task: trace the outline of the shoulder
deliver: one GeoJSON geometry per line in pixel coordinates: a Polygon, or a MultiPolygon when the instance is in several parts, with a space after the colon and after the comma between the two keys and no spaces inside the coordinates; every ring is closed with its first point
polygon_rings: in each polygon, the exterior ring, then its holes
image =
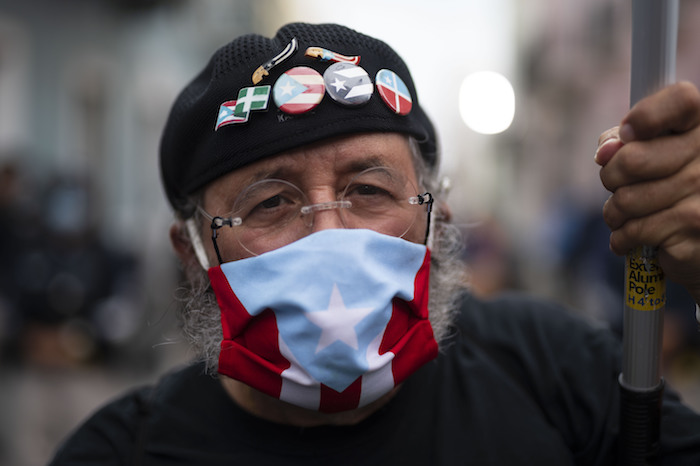
{"type": "Polygon", "coordinates": [[[479,298],[469,294],[463,295],[461,302],[461,321],[467,321],[471,324],[492,322],[498,320],[522,323],[543,321],[558,325],[566,322],[579,321],[586,322],[588,326],[592,323],[567,307],[550,300],[519,292],[508,292],[486,299],[479,298]]]}
{"type": "Polygon", "coordinates": [[[54,458],[50,465],[55,466],[67,464],[97,464],[106,465],[129,464],[131,456],[138,443],[145,420],[156,415],[163,403],[174,402],[174,398],[186,397],[191,388],[195,389],[199,384],[189,382],[203,373],[200,366],[194,365],[166,374],[156,385],[137,388],[130,391],[100,408],[81,425],[60,445],[54,458]]]}
{"type": "Polygon", "coordinates": [[[152,392],[152,387],[143,387],[132,391],[115,400],[110,402],[98,410],[71,434],[60,446],[53,460],[50,465],[77,464],[93,464],[114,465],[127,463],[128,454],[131,450],[137,436],[139,421],[147,407],[150,396],[152,392]]]}
{"type": "Polygon", "coordinates": [[[445,358],[459,368],[470,368],[463,374],[450,374],[462,384],[464,379],[478,373],[480,384],[478,388],[488,397],[500,396],[497,403],[512,410],[513,416],[530,419],[532,426],[535,418],[555,429],[563,443],[576,455],[591,461],[583,460],[580,464],[593,464],[596,454],[605,455],[612,450],[615,437],[618,387],[617,380],[620,369],[620,342],[611,331],[556,303],[534,297],[518,294],[508,294],[484,301],[470,296],[464,298],[451,347],[446,348],[445,358]]]}
{"type": "Polygon", "coordinates": [[[578,345],[587,340],[587,346],[594,340],[599,340],[600,344],[614,348],[618,346],[619,340],[606,326],[575,312],[571,309],[551,301],[519,293],[508,293],[485,301],[469,295],[464,295],[457,323],[457,332],[485,342],[500,343],[511,342],[515,344],[530,346],[540,344],[553,345],[557,347],[568,347],[572,345],[578,345]]]}
{"type": "Polygon", "coordinates": [[[521,294],[506,294],[493,299],[483,300],[470,296],[464,297],[453,338],[453,348],[446,350],[461,359],[469,357],[500,368],[508,377],[517,379],[530,390],[552,396],[552,390],[573,391],[577,386],[584,391],[594,384],[601,389],[601,396],[609,396],[609,391],[619,375],[621,356],[621,342],[615,334],[603,325],[576,313],[570,309],[550,301],[521,294]]]}

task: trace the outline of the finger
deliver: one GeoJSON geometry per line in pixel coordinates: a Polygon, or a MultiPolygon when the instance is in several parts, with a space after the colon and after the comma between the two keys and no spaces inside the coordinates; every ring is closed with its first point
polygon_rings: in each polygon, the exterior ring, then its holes
{"type": "Polygon", "coordinates": [[[608,141],[612,139],[619,139],[619,125],[609,129],[605,131],[599,136],[598,143],[599,148],[608,141]]]}
{"type": "Polygon", "coordinates": [[[616,254],[623,255],[637,247],[644,245],[662,248],[667,252],[672,251],[680,251],[685,243],[689,245],[697,243],[700,236],[700,198],[694,196],[691,198],[687,198],[670,208],[662,210],[648,216],[630,219],[618,228],[613,230],[610,236],[610,249],[616,254]]]}
{"type": "Polygon", "coordinates": [[[594,158],[595,162],[601,166],[605,166],[612,158],[623,145],[622,141],[618,138],[616,133],[615,135],[603,140],[599,145],[596,151],[594,158]]]}
{"type": "Polygon", "coordinates": [[[603,206],[603,217],[608,226],[612,229],[616,229],[631,219],[647,216],[673,206],[685,198],[690,197],[700,190],[700,164],[694,164],[686,170],[680,171],[671,177],[622,186],[615,190],[603,206]]]}
{"type": "Polygon", "coordinates": [[[614,155],[600,171],[600,177],[603,184],[609,191],[615,192],[619,187],[644,181],[668,177],[678,172],[696,159],[700,140],[700,128],[693,131],[679,135],[664,136],[648,141],[636,141],[625,144],[616,151],[614,155]]]}
{"type": "Polygon", "coordinates": [[[658,92],[639,101],[630,111],[621,122],[619,131],[621,140],[627,143],[636,140],[647,140],[669,132],[682,133],[700,124],[700,93],[692,83],[682,82],[665,88],[658,92]]]}
{"type": "Polygon", "coordinates": [[[594,158],[595,162],[602,166],[606,164],[622,144],[619,141],[619,127],[617,126],[604,131],[599,137],[597,149],[594,158]],[[617,145],[617,147],[613,146],[617,145]]]}

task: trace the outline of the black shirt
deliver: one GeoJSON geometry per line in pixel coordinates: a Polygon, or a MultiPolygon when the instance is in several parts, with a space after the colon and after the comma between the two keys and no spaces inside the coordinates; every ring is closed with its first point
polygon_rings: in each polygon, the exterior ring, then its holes
{"type": "MultiPolygon", "coordinates": [[[[65,442],[51,465],[99,464],[104,465],[278,465],[282,464],[327,465],[359,464],[366,465],[604,465],[616,463],[619,402],[620,343],[611,333],[584,320],[553,304],[521,297],[509,296],[486,302],[466,296],[453,334],[436,360],[429,363],[408,379],[390,403],[356,426],[302,428],[276,424],[256,418],[239,408],[227,395],[219,381],[203,373],[203,366],[196,364],[165,376],[156,386],[138,389],[102,408],[65,442]]],[[[666,390],[663,408],[661,464],[700,464],[700,416],[682,405],[675,395],[666,390]]]]}

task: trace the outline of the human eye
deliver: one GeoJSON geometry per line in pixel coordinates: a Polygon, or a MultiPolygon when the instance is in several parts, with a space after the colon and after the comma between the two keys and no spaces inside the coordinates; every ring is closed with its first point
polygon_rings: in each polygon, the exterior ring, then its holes
{"type": "Polygon", "coordinates": [[[278,194],[271,197],[260,202],[257,207],[263,210],[267,209],[271,209],[282,206],[285,201],[281,195],[278,194]]]}
{"type": "Polygon", "coordinates": [[[344,199],[351,202],[353,212],[359,215],[364,215],[383,214],[395,208],[400,202],[403,192],[403,184],[400,177],[389,169],[381,167],[374,167],[358,174],[348,185],[344,193],[344,199]]]}
{"type": "Polygon", "coordinates": [[[395,199],[401,196],[403,193],[405,183],[403,177],[394,170],[386,167],[373,167],[362,172],[355,176],[350,182],[346,188],[345,193],[346,197],[378,198],[395,199]]]}
{"type": "Polygon", "coordinates": [[[391,194],[386,190],[380,187],[371,184],[363,183],[358,183],[350,186],[346,192],[346,196],[351,196],[355,195],[360,196],[390,196],[391,194]]]}
{"type": "Polygon", "coordinates": [[[275,194],[266,194],[262,197],[257,199],[252,199],[248,216],[257,215],[273,215],[295,207],[299,204],[294,193],[287,191],[283,191],[275,194]]]}
{"type": "Polygon", "coordinates": [[[239,200],[236,211],[241,220],[243,225],[250,227],[267,227],[278,223],[282,223],[297,215],[302,204],[302,195],[293,185],[280,181],[267,181],[250,189],[243,198],[239,200]]]}

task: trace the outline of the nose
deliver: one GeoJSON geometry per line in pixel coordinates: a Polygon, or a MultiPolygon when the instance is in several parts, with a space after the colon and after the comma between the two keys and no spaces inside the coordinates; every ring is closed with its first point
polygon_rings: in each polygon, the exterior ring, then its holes
{"type": "Polygon", "coordinates": [[[344,200],[338,201],[332,201],[308,205],[302,208],[302,214],[308,215],[312,215],[312,231],[315,232],[327,229],[334,229],[345,228],[341,216],[341,209],[347,208],[351,207],[351,202],[344,200]]]}

